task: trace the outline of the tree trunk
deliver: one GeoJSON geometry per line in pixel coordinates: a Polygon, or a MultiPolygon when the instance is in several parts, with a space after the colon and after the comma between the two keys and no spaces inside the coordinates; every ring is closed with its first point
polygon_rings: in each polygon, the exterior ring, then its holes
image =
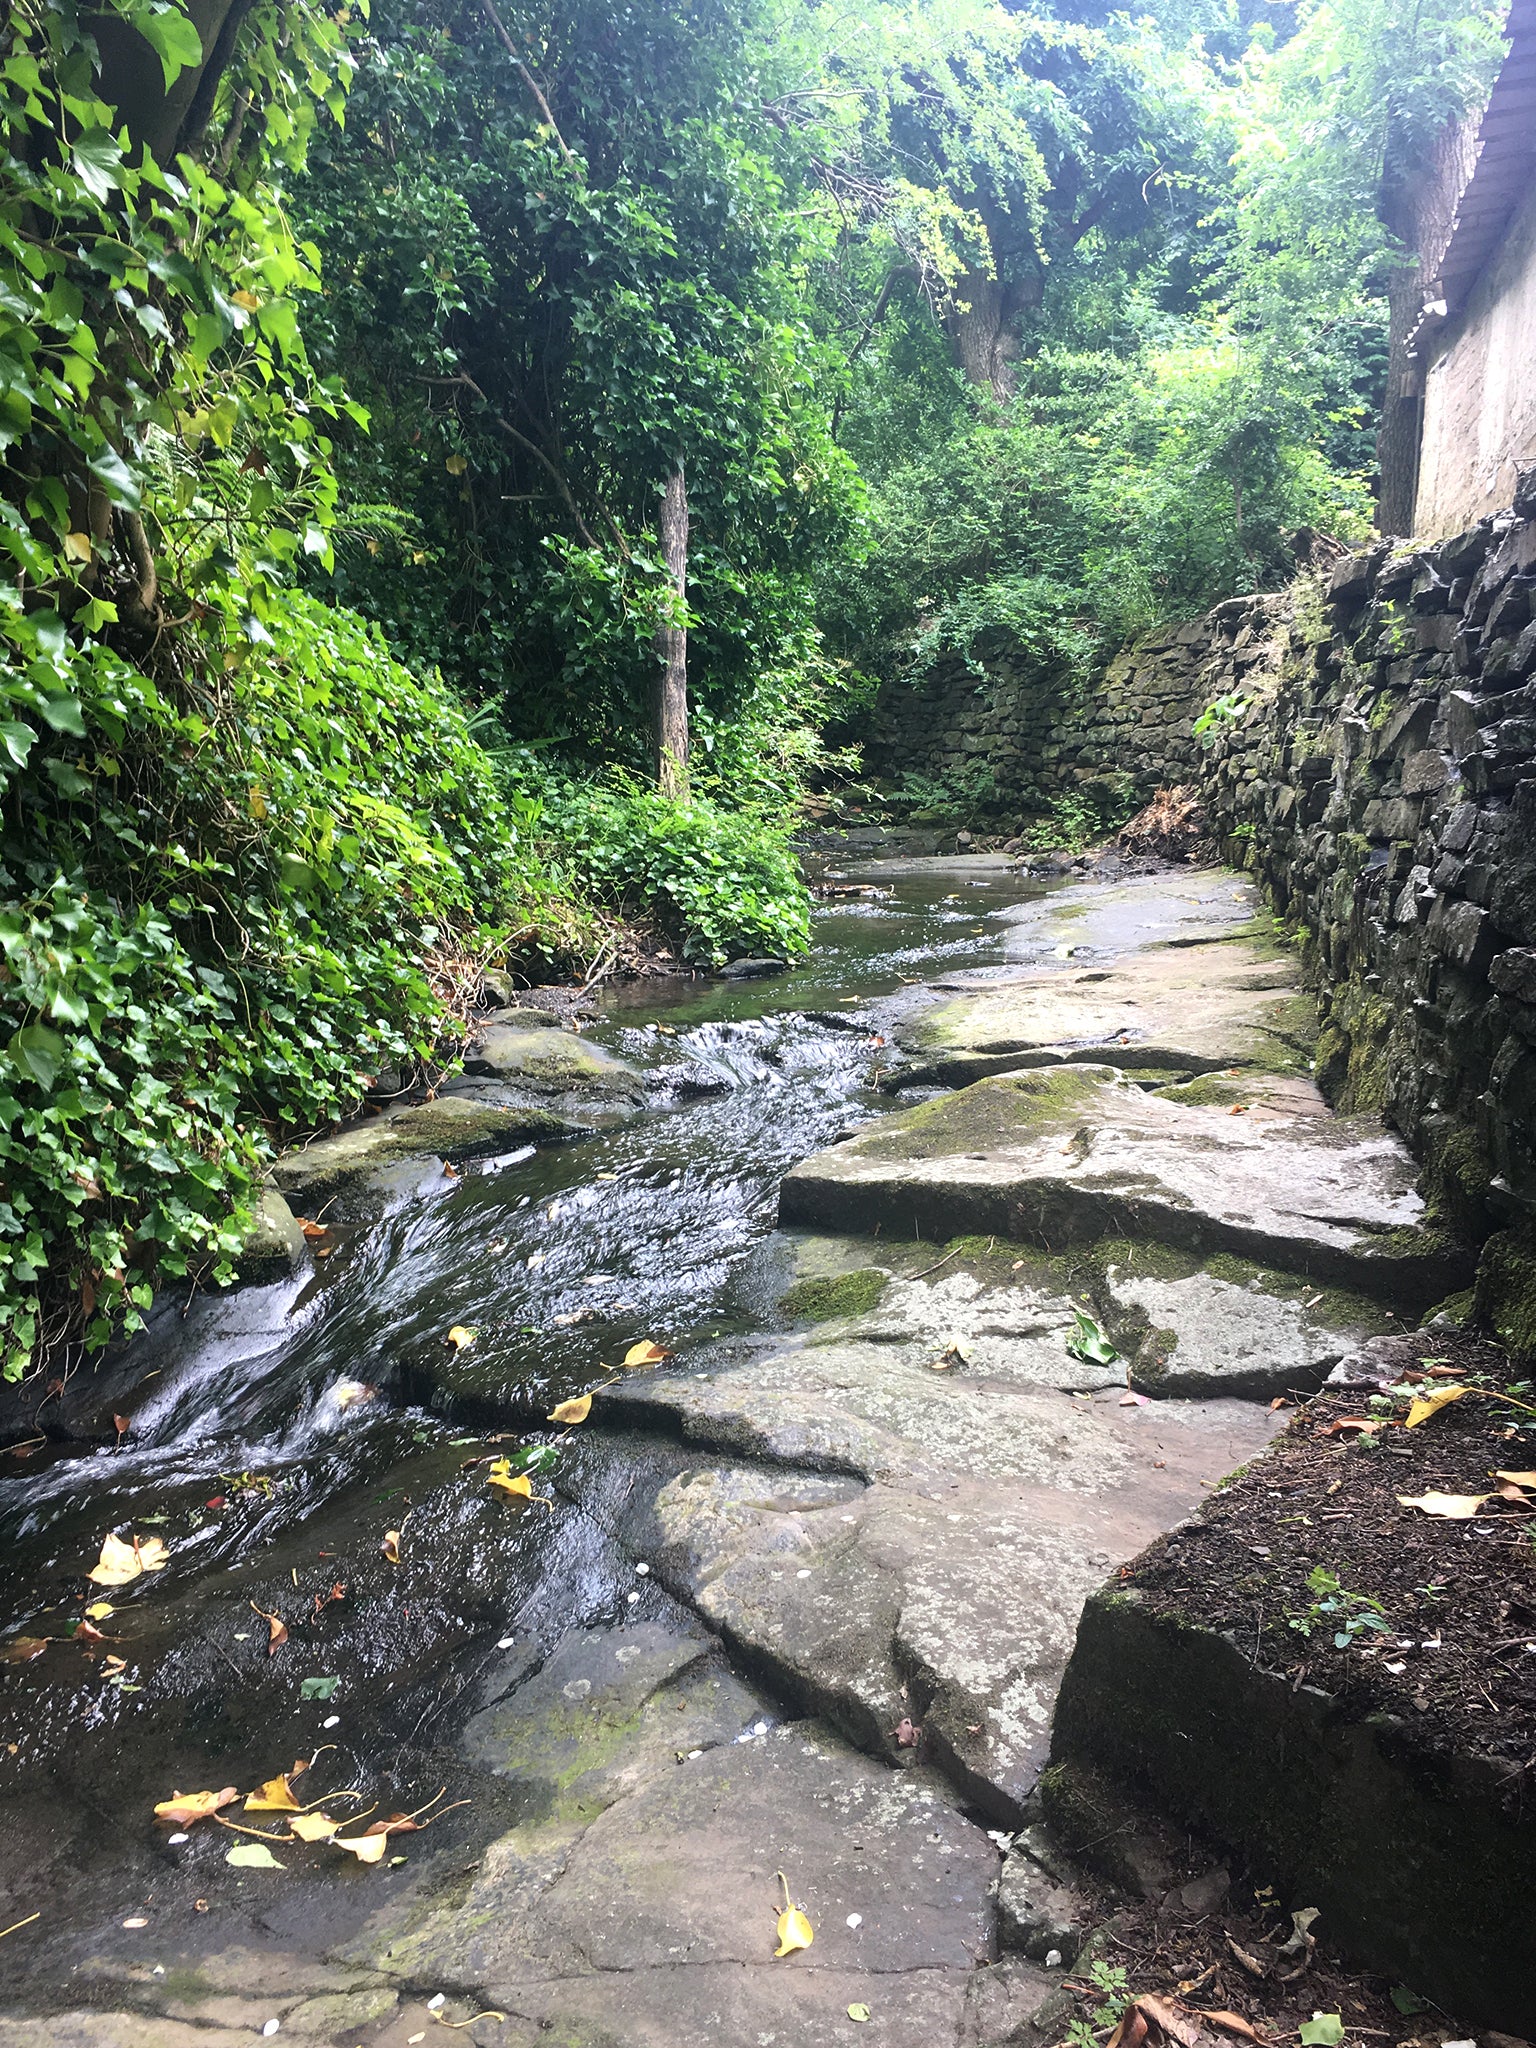
{"type": "Polygon", "coordinates": [[[249,8],[235,0],[189,0],[187,12],[202,44],[203,62],[184,68],[167,90],[159,56],[127,21],[113,12],[86,16],[98,44],[102,62],[99,91],[129,129],[132,142],[144,145],[159,164],[167,164],[191,138],[183,135],[184,125],[196,107],[198,129],[205,128],[219,79],[232,58],[235,42],[249,8]]]}
{"type": "MultiPolygon", "coordinates": [[[[687,635],[684,626],[662,626],[656,637],[660,667],[653,693],[658,785],[664,796],[685,797],[688,792],[689,726],[687,692],[687,635]]],[[[669,579],[680,601],[686,593],[689,516],[683,464],[679,461],[667,484],[660,520],[660,536],[669,579]]]]}

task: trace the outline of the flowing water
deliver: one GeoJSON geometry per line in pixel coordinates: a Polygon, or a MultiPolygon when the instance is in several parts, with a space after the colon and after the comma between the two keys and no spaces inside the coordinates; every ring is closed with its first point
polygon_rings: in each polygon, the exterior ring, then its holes
{"type": "MultiPolygon", "coordinates": [[[[145,1800],[178,1786],[266,1776],[321,1740],[351,1748],[360,1785],[402,1784],[485,1647],[662,1602],[580,1515],[506,1513],[464,1464],[496,1450],[487,1433],[534,1437],[551,1402],[587,1388],[637,1338],[683,1353],[715,1338],[751,1344],[777,1328],[790,1255],[773,1231],[778,1184],[789,1165],[892,1104],[877,1084],[893,1065],[886,1027],[933,976],[994,968],[1023,904],[1047,891],[992,864],[933,861],[865,872],[876,893],[832,899],[818,911],[810,963],[777,980],[641,982],[610,991],[587,1034],[646,1072],[651,1108],[587,1140],[495,1160],[367,1227],[339,1231],[336,1252],[304,1279],[166,1311],[137,1343],[121,1444],[39,1444],[0,1456],[0,1632],[48,1640],[30,1662],[0,1664],[0,1819],[12,1848],[0,1861],[0,1900],[22,1911],[51,1894],[60,1930],[172,1883],[179,1853],[145,1844],[145,1800]],[[104,1533],[127,1526],[168,1543],[168,1567],[116,1594],[102,1644],[66,1639],[104,1533]],[[444,1342],[455,1324],[478,1333],[462,1357],[444,1342]],[[390,1528],[402,1530],[400,1565],[379,1554],[390,1528]],[[271,1614],[291,1632],[269,1657],[271,1614]]],[[[211,1891],[220,1874],[208,1865],[192,1881],[211,1891]]]]}

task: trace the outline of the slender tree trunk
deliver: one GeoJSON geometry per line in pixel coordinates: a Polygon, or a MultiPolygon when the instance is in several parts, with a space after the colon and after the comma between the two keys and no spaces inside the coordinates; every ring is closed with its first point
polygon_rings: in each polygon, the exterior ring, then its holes
{"type": "MultiPolygon", "coordinates": [[[[687,691],[687,634],[682,626],[665,626],[657,632],[657,652],[660,664],[654,691],[654,716],[659,788],[668,796],[687,796],[688,786],[689,725],[687,691]]],[[[683,464],[679,461],[667,484],[660,520],[660,535],[668,576],[680,600],[686,593],[689,515],[683,464]]]]}

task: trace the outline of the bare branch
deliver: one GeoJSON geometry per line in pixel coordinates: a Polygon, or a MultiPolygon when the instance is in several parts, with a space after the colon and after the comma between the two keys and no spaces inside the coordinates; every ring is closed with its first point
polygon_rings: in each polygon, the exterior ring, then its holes
{"type": "Polygon", "coordinates": [[[482,8],[501,42],[512,60],[527,90],[539,109],[542,119],[549,129],[564,161],[570,167],[576,167],[576,159],[561,134],[545,95],[520,55],[501,20],[493,0],[482,0],[482,8]]]}

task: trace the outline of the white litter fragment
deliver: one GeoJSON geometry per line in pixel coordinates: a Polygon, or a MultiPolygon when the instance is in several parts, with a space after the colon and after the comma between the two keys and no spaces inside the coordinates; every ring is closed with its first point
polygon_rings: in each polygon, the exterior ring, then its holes
{"type": "Polygon", "coordinates": [[[498,1640],[496,1646],[498,1650],[505,1650],[514,1646],[515,1638],[509,1637],[498,1640]]]}
{"type": "Polygon", "coordinates": [[[446,1995],[439,1992],[426,2001],[427,2011],[439,2011],[446,2003],[446,1995]]]}
{"type": "Polygon", "coordinates": [[[270,2037],[276,2035],[280,2030],[281,2023],[279,2019],[271,2018],[263,2026],[262,2031],[263,2037],[270,2037]]]}
{"type": "Polygon", "coordinates": [[[324,1720],[321,1725],[325,1731],[340,1725],[341,1716],[337,1715],[332,1715],[324,1720]]]}
{"type": "Polygon", "coordinates": [[[1063,1959],[1062,1952],[1058,1949],[1052,1949],[1047,1952],[1045,1959],[1045,1968],[1054,1969],[1062,1966],[1063,1959]]]}
{"type": "Polygon", "coordinates": [[[644,1577],[649,1575],[651,1569],[649,1565],[644,1562],[636,1563],[635,1570],[637,1576],[644,1577]]]}
{"type": "Polygon", "coordinates": [[[630,1591],[626,1597],[629,1604],[634,1604],[638,1602],[640,1598],[640,1594],[636,1591],[630,1591]]]}
{"type": "Polygon", "coordinates": [[[174,1846],[186,1843],[191,1838],[187,1832],[178,1832],[170,1835],[167,1839],[168,1846],[174,1846]]]}
{"type": "Polygon", "coordinates": [[[855,1912],[849,1914],[846,1919],[846,1925],[851,1929],[856,1929],[861,1925],[863,1916],[859,1913],[855,1912]]]}

